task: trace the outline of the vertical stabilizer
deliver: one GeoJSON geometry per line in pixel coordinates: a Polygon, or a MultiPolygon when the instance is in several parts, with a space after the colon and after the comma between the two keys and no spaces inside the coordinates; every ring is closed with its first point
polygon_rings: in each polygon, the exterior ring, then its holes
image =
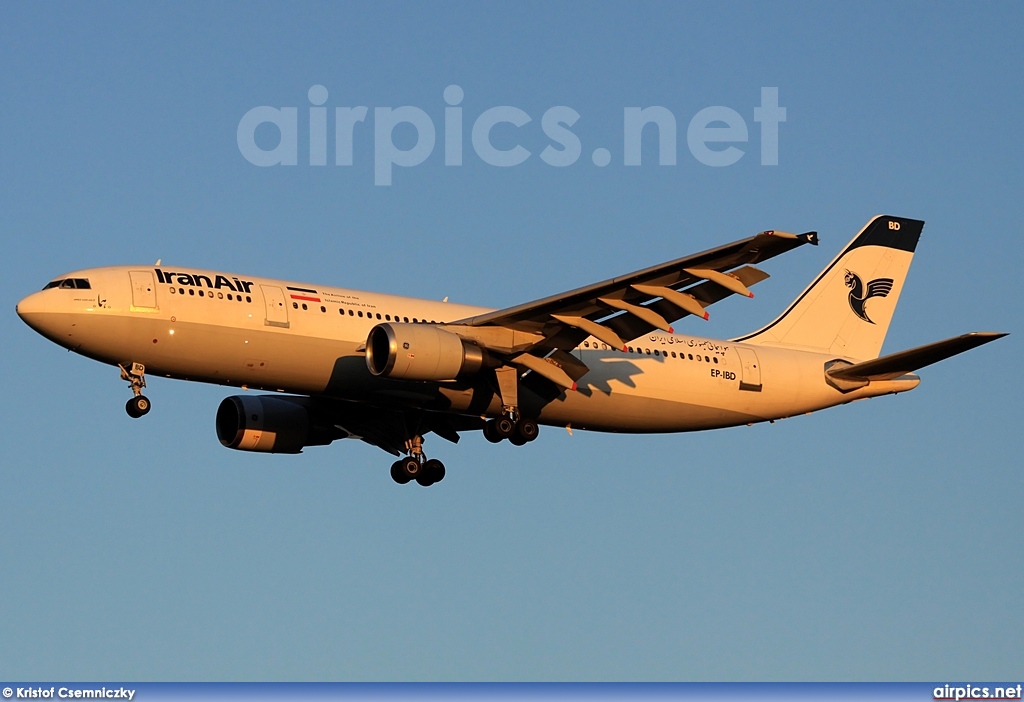
{"type": "Polygon", "coordinates": [[[924,221],[888,216],[878,216],[872,219],[781,316],[763,329],[734,341],[757,345],[776,346],[828,353],[858,359],[875,359],[879,354],[923,227],[924,221]]]}

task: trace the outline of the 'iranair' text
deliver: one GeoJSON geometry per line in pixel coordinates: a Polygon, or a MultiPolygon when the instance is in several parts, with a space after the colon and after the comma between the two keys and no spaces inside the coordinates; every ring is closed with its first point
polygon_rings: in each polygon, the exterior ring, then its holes
{"type": "Polygon", "coordinates": [[[207,287],[213,289],[225,289],[237,292],[244,292],[249,293],[254,282],[241,280],[237,277],[230,279],[222,275],[215,275],[213,279],[208,275],[170,272],[169,273],[157,268],[154,270],[160,283],[199,287],[207,287]]]}

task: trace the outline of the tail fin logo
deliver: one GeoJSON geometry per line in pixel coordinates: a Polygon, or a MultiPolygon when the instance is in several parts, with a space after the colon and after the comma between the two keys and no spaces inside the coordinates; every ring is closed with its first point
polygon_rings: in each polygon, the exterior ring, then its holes
{"type": "Polygon", "coordinates": [[[845,285],[851,289],[848,298],[851,309],[861,319],[869,323],[874,324],[865,311],[865,304],[871,297],[886,297],[892,289],[894,281],[890,278],[879,278],[868,282],[866,292],[859,276],[848,269],[845,276],[845,285]]]}

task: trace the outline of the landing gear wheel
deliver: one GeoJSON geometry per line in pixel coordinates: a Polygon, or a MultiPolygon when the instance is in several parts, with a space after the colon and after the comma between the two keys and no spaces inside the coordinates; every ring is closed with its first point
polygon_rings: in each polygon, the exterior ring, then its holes
{"type": "Polygon", "coordinates": [[[391,464],[391,476],[394,481],[399,484],[406,484],[411,480],[405,473],[402,466],[404,459],[391,464]]]}
{"type": "Polygon", "coordinates": [[[517,423],[516,430],[516,437],[520,438],[524,444],[536,439],[539,433],[539,427],[535,421],[522,419],[517,423]]]}
{"type": "Polygon", "coordinates": [[[393,467],[393,478],[396,473],[402,479],[395,482],[406,483],[419,477],[422,471],[422,466],[417,458],[410,456],[396,462],[393,467]]]}
{"type": "Polygon", "coordinates": [[[503,439],[511,437],[514,433],[516,428],[516,424],[510,417],[501,417],[501,418],[494,420],[494,433],[498,436],[503,439]]]}
{"type": "Polygon", "coordinates": [[[151,404],[147,397],[140,394],[128,400],[126,404],[126,411],[129,416],[133,418],[140,418],[149,412],[151,408],[151,404]]]}
{"type": "Polygon", "coordinates": [[[425,462],[422,468],[421,475],[417,477],[417,482],[422,486],[426,487],[439,482],[444,479],[446,472],[445,466],[440,460],[434,459],[430,459],[425,462]]]}
{"type": "Polygon", "coordinates": [[[445,467],[441,461],[434,459],[427,459],[423,451],[423,436],[418,434],[408,438],[405,443],[405,448],[408,455],[392,464],[391,469],[391,477],[396,483],[405,484],[414,480],[420,485],[426,487],[442,480],[445,476],[445,467]]]}
{"type": "Polygon", "coordinates": [[[494,421],[490,420],[485,423],[483,430],[483,434],[486,440],[496,444],[501,442],[503,438],[497,434],[494,421]]]}

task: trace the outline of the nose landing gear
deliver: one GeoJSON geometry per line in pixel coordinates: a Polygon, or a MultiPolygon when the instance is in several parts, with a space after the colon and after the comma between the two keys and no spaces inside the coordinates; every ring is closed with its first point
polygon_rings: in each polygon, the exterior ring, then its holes
{"type": "Polygon", "coordinates": [[[129,370],[123,365],[119,365],[122,380],[129,382],[134,396],[126,402],[126,413],[133,418],[138,418],[143,416],[151,410],[151,401],[142,394],[142,388],[146,387],[145,376],[145,366],[140,363],[132,363],[129,370]]]}
{"type": "Polygon", "coordinates": [[[148,398],[140,394],[128,400],[126,404],[126,411],[129,416],[133,418],[138,418],[150,412],[151,404],[148,398]]]}

